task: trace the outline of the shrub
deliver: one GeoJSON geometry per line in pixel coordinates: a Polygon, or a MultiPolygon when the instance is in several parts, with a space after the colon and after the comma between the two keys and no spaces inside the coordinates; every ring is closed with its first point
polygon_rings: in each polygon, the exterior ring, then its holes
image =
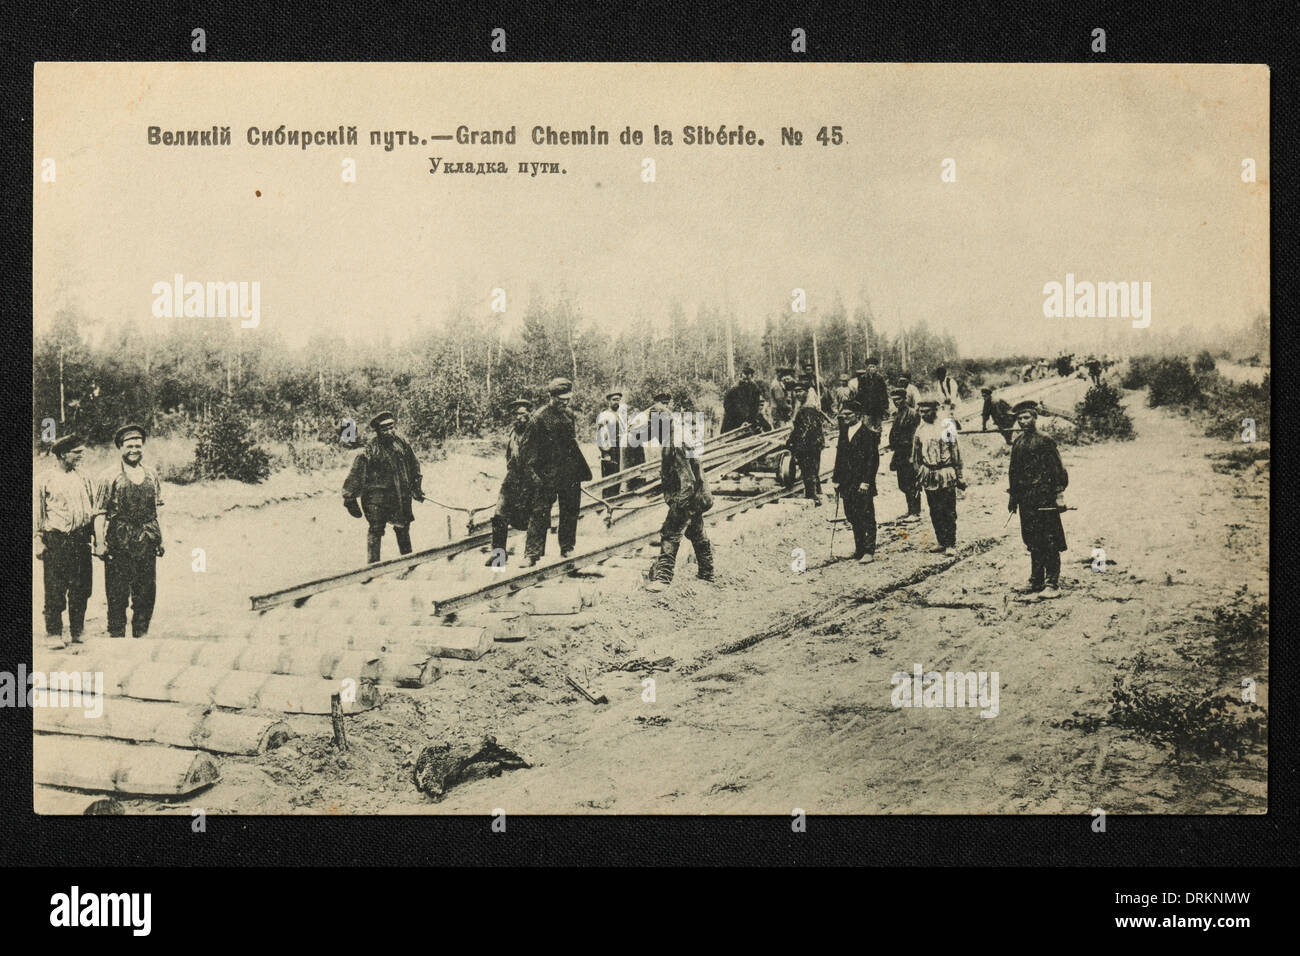
{"type": "Polygon", "coordinates": [[[195,466],[200,478],[229,478],[249,483],[259,483],[271,473],[269,454],[252,439],[248,420],[242,411],[228,401],[215,406],[210,418],[197,429],[195,453],[195,466]]]}
{"type": "Polygon", "coordinates": [[[1132,440],[1135,436],[1132,421],[1121,404],[1119,390],[1104,382],[1088,389],[1083,401],[1075,406],[1075,416],[1079,439],[1109,440],[1132,440]]]}
{"type": "Polygon", "coordinates": [[[1201,385],[1189,366],[1186,357],[1166,357],[1157,360],[1148,375],[1148,403],[1152,408],[1164,405],[1194,405],[1201,399],[1201,385]]]}
{"type": "Polygon", "coordinates": [[[1198,373],[1207,373],[1215,370],[1216,364],[1214,356],[1207,350],[1202,350],[1196,358],[1193,364],[1193,370],[1198,373]]]}

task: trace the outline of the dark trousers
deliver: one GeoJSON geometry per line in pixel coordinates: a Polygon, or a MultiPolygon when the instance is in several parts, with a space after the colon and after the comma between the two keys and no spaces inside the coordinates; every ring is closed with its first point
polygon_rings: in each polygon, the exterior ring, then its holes
{"type": "MultiPolygon", "coordinates": [[[[375,563],[381,560],[381,545],[388,522],[381,516],[368,516],[367,549],[367,559],[369,563],[375,563]]],[[[398,545],[400,554],[404,555],[412,552],[409,525],[399,525],[393,524],[393,529],[398,545]]]]}
{"type": "Polygon", "coordinates": [[[559,521],[558,532],[559,544],[562,552],[572,550],[576,544],[576,531],[581,497],[580,484],[576,482],[559,488],[543,488],[537,490],[526,539],[526,554],[529,559],[545,555],[546,540],[550,525],[552,507],[558,499],[559,505],[559,521]]]}
{"type": "Polygon", "coordinates": [[[494,515],[491,520],[492,535],[491,548],[491,558],[496,565],[506,565],[506,550],[509,526],[508,520],[500,515],[494,515]]]}
{"type": "Polygon", "coordinates": [[[1030,552],[1031,562],[1030,587],[1034,590],[1041,590],[1046,585],[1054,588],[1059,587],[1060,566],[1060,553],[1053,548],[1046,549],[1036,549],[1030,552]]]}
{"type": "Polygon", "coordinates": [[[1020,513],[1022,540],[1030,552],[1031,560],[1030,588],[1040,590],[1045,583],[1053,587],[1059,586],[1060,564],[1060,554],[1067,548],[1059,512],[1052,506],[1045,510],[1032,506],[1021,506],[1020,513]]]}
{"type": "Polygon", "coordinates": [[[66,604],[70,635],[74,640],[82,636],[86,608],[92,592],[93,578],[90,545],[90,527],[75,532],[65,533],[52,531],[43,533],[44,618],[47,636],[62,635],[62,613],[66,604]]]}
{"type": "Polygon", "coordinates": [[[875,554],[877,530],[874,502],[874,495],[847,489],[841,489],[845,515],[853,531],[855,543],[855,558],[860,558],[867,554],[875,554]]]}
{"type": "Polygon", "coordinates": [[[129,552],[111,553],[105,564],[105,583],[107,595],[107,623],[110,637],[124,637],[126,628],[126,610],[129,601],[132,611],[131,625],[133,637],[142,637],[148,632],[154,608],[156,593],[156,556],[151,550],[139,555],[133,555],[129,552]]]}
{"type": "Polygon", "coordinates": [[[925,492],[933,526],[938,545],[943,548],[954,547],[956,543],[957,513],[956,502],[956,488],[950,487],[925,492]]]}
{"type": "Polygon", "coordinates": [[[704,529],[703,512],[697,507],[671,506],[660,531],[660,553],[654,561],[651,572],[651,579],[665,583],[672,583],[676,560],[683,535],[691,541],[698,566],[698,577],[709,581],[713,580],[714,572],[712,548],[704,529]]]}
{"type": "Polygon", "coordinates": [[[916,474],[910,462],[899,461],[896,472],[899,490],[904,493],[907,504],[907,514],[912,515],[921,515],[921,493],[917,486],[916,474]]]}
{"type": "MultiPolygon", "coordinates": [[[[613,460],[601,459],[601,472],[602,478],[615,474],[621,469],[617,460],[613,460]]],[[[611,498],[619,494],[621,489],[621,484],[615,484],[606,488],[602,495],[603,498],[611,498]]]]}
{"type": "Polygon", "coordinates": [[[805,498],[812,499],[817,497],[821,494],[820,468],[822,449],[815,449],[810,451],[803,451],[796,453],[795,458],[804,484],[805,498]]]}

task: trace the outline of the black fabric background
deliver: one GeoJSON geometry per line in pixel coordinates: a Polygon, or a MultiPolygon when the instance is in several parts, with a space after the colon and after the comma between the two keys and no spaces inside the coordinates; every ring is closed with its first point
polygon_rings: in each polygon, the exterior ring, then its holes
{"type": "MultiPolygon", "coordinates": [[[[1294,183],[1294,15],[1284,3],[1159,4],[1043,3],[937,5],[891,2],[792,5],[792,11],[708,0],[694,3],[602,3],[599,8],[480,4],[463,11],[442,3],[360,6],[288,2],[247,10],[228,3],[7,4],[2,12],[5,171],[3,296],[5,329],[3,407],[23,423],[31,409],[31,186],[39,172],[31,152],[32,63],[43,60],[312,60],[879,61],[1263,62],[1272,66],[1271,184],[1274,217],[1272,276],[1288,285],[1273,301],[1275,375],[1285,396],[1293,383],[1294,183]],[[490,53],[490,30],[499,25],[508,32],[508,54],[490,53]],[[207,54],[190,53],[190,30],[199,25],[207,31],[207,54]],[[790,53],[790,29],[808,30],[808,53],[790,53]],[[1090,53],[1091,29],[1107,29],[1107,54],[1090,53]]],[[[27,709],[0,712],[3,752],[0,851],[4,863],[46,865],[304,865],[671,863],[934,865],[1222,865],[1249,867],[1296,862],[1295,664],[1291,559],[1296,516],[1290,511],[1288,446],[1281,441],[1273,481],[1281,490],[1273,616],[1270,813],[1261,817],[1110,817],[1107,834],[1093,834],[1085,817],[973,818],[852,817],[810,819],[805,834],[793,834],[788,817],[510,817],[507,834],[491,834],[488,818],[208,818],[206,834],[192,834],[189,818],[36,818],[31,811],[31,718],[27,709]]],[[[8,613],[0,669],[29,657],[30,459],[25,441],[5,453],[5,575],[2,591],[8,613]]]]}

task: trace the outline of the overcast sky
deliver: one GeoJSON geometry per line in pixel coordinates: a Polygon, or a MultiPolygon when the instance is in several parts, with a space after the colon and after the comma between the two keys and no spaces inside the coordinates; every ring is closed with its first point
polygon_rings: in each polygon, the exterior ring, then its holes
{"type": "Polygon", "coordinates": [[[37,65],[35,124],[35,325],[43,329],[61,307],[149,328],[154,283],[183,273],[187,281],[260,281],[262,326],[300,343],[317,327],[363,340],[440,321],[459,295],[486,321],[518,325],[530,289],[570,288],[588,319],[612,330],[663,322],[672,300],[731,307],[741,324],[757,326],[802,287],[811,309],[868,299],[884,331],[919,320],[954,335],[965,355],[1084,346],[1144,334],[1121,319],[1045,319],[1043,285],[1073,273],[1078,280],[1151,282],[1153,330],[1242,326],[1268,305],[1268,71],[1252,66],[524,64],[72,64],[37,65]],[[515,146],[474,146],[443,142],[386,150],[369,145],[370,129],[452,134],[461,123],[474,129],[517,128],[515,146]],[[358,146],[248,146],[246,129],[358,127],[358,146]],[[233,145],[220,148],[149,146],[147,129],[207,129],[230,125],[233,145]],[[605,147],[532,146],[533,125],[606,129],[613,142],[605,147]],[[763,147],[684,146],[684,125],[755,129],[763,147]],[[506,162],[507,175],[430,175],[429,155],[448,161],[506,162]],[[558,162],[564,175],[519,175],[520,161],[558,162]],[[843,145],[823,147],[814,136],[831,124],[842,126],[843,145]],[[494,318],[488,304],[493,287],[506,289],[508,312],[494,318]],[[617,143],[625,124],[645,132],[641,147],[617,143]],[[802,147],[780,145],[783,125],[803,131],[802,147]],[[674,132],[672,147],[649,142],[655,123],[674,132]],[[1256,160],[1258,183],[1241,182],[1245,157],[1256,160]],[[341,182],[342,159],[356,160],[356,183],[341,182]],[[657,182],[641,181],[645,157],[655,159],[657,182]],[[956,182],[941,182],[941,163],[955,160],[956,182]],[[45,158],[55,159],[56,182],[39,178],[45,158]]]}

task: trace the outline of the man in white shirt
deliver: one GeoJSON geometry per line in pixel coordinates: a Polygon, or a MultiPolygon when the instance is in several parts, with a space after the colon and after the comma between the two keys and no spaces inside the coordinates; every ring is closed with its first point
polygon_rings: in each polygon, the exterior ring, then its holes
{"type": "Polygon", "coordinates": [[[51,448],[59,466],[40,477],[37,487],[35,554],[43,563],[44,615],[47,638],[55,649],[66,646],[62,639],[62,615],[66,604],[70,638],[73,643],[81,643],[86,608],[92,592],[93,581],[91,547],[94,511],[94,489],[90,480],[78,470],[86,447],[77,436],[69,435],[56,441],[51,448]]]}
{"type": "MultiPolygon", "coordinates": [[[[622,405],[622,391],[612,391],[605,396],[609,407],[602,410],[596,420],[597,443],[600,457],[602,479],[622,470],[622,450],[626,442],[625,428],[626,410],[622,405]]],[[[605,488],[603,498],[611,498],[620,493],[621,485],[616,483],[605,488]]]]}

